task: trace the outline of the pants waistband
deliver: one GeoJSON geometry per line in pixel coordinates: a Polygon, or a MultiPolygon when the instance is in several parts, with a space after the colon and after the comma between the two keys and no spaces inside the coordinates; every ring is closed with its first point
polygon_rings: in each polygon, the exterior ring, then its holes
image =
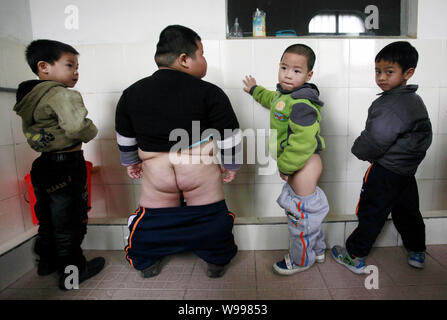
{"type": "Polygon", "coordinates": [[[53,161],[60,162],[72,160],[79,159],[83,158],[83,150],[79,150],[77,151],[63,152],[59,153],[53,152],[45,152],[41,153],[41,157],[44,159],[48,159],[53,161]]]}

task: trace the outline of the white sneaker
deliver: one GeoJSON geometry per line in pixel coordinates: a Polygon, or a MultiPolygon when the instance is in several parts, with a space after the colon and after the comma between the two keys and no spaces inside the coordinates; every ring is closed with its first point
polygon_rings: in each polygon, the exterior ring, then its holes
{"type": "Polygon", "coordinates": [[[321,254],[317,254],[315,260],[318,263],[324,263],[325,261],[325,254],[324,250],[321,254]]]}

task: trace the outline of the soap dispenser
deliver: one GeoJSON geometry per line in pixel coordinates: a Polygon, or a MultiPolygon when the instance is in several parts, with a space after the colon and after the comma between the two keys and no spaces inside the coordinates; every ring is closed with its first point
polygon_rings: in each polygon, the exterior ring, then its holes
{"type": "Polygon", "coordinates": [[[233,38],[236,38],[243,37],[243,33],[238,21],[238,18],[235,18],[235,21],[233,27],[231,28],[229,36],[233,38]]]}

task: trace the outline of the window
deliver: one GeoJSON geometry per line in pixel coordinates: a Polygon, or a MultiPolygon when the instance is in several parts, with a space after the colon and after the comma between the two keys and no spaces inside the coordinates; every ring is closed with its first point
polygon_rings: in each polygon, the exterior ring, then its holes
{"type": "Polygon", "coordinates": [[[366,36],[370,37],[379,36],[409,36],[409,30],[415,31],[417,4],[417,0],[322,0],[316,1],[298,0],[227,0],[227,35],[237,17],[244,37],[252,37],[253,21],[253,14],[258,8],[266,13],[266,37],[274,37],[280,34],[302,36],[366,36]]]}
{"type": "Polygon", "coordinates": [[[328,13],[320,13],[314,16],[310,21],[308,27],[308,33],[311,34],[350,35],[357,35],[365,33],[366,31],[363,15],[357,13],[353,13],[326,12],[328,13]]]}

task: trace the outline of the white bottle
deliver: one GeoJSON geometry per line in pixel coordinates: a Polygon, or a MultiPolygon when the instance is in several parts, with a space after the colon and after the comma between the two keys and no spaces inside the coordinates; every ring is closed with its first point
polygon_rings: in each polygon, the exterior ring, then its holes
{"type": "Polygon", "coordinates": [[[231,28],[229,36],[232,37],[243,37],[242,29],[241,28],[238,22],[238,18],[235,18],[235,22],[232,28],[231,28]]]}

